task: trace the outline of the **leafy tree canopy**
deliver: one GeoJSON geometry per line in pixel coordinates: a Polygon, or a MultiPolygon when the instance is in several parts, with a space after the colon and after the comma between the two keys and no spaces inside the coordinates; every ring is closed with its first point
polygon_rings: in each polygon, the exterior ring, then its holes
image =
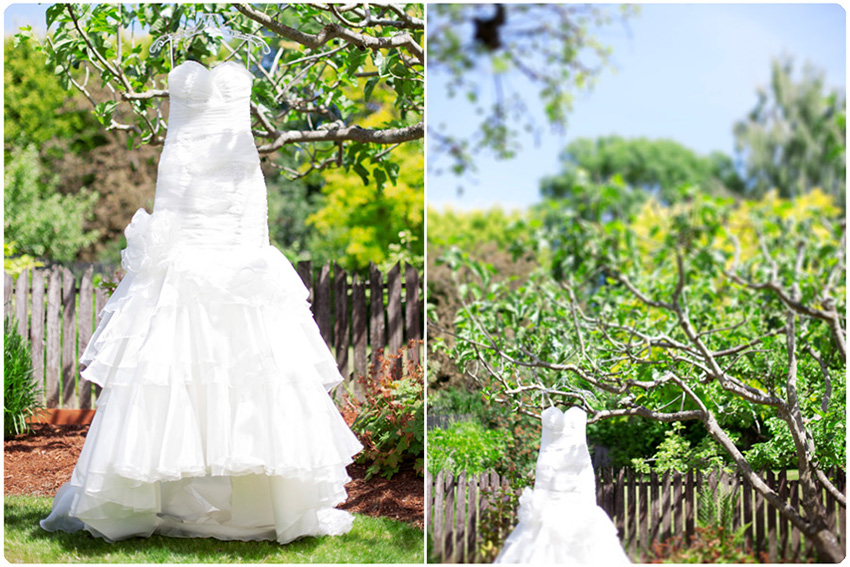
{"type": "Polygon", "coordinates": [[[570,143],[562,153],[563,172],[556,176],[544,179],[540,186],[543,197],[559,199],[566,197],[584,178],[594,184],[606,183],[619,179],[629,186],[649,192],[668,202],[679,200],[682,196],[681,189],[686,186],[697,186],[702,190],[711,194],[718,194],[742,191],[742,183],[735,171],[731,158],[717,151],[708,157],[701,156],[676,141],[667,139],[652,140],[646,138],[626,139],[615,135],[596,139],[580,138],[570,143]]]}
{"type": "Polygon", "coordinates": [[[97,122],[88,109],[81,109],[69,99],[67,91],[61,87],[52,73],[45,72],[45,56],[35,51],[15,48],[13,38],[7,38],[4,43],[4,144],[7,160],[13,145],[23,146],[33,143],[40,147],[48,142],[67,139],[73,152],[82,152],[102,143],[104,137],[97,122]]]}
{"type": "Polygon", "coordinates": [[[418,140],[423,136],[424,53],[420,45],[424,26],[421,4],[376,5],[268,4],[54,4],[47,9],[47,27],[56,30],[41,41],[26,27],[15,38],[45,54],[48,68],[61,78],[65,87],[80,90],[90,101],[98,118],[107,129],[127,131],[134,142],[162,144],[167,126],[161,104],[168,97],[167,74],[171,67],[172,51],[168,45],[150,55],[151,39],[192,27],[204,13],[218,19],[227,30],[264,39],[272,51],[265,55],[259,42],[236,39],[223,41],[213,33],[201,33],[185,40],[172,42],[174,65],[191,58],[210,66],[229,59],[239,60],[255,73],[251,109],[259,153],[266,155],[283,150],[317,169],[333,166],[349,168],[362,163],[372,163],[372,170],[393,170],[392,157],[377,158],[384,145],[418,140]],[[361,118],[370,112],[347,97],[345,86],[358,90],[366,100],[379,84],[394,90],[396,115],[374,128],[363,128],[361,118]],[[99,81],[114,93],[110,98],[96,98],[88,84],[99,81]],[[125,105],[131,113],[125,122],[115,111],[125,105]]]}
{"type": "Polygon", "coordinates": [[[800,79],[795,79],[793,62],[789,57],[773,61],[769,88],[758,90],[758,102],[749,115],[735,125],[736,148],[744,165],[748,192],[758,197],[774,189],[784,198],[795,197],[817,187],[832,196],[841,207],[846,205],[846,101],[844,93],[826,87],[823,72],[810,65],[804,65],[800,79]]]}

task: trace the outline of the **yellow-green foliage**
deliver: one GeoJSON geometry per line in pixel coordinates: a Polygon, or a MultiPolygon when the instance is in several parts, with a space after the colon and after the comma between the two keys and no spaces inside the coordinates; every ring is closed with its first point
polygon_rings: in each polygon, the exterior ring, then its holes
{"type": "MultiPolygon", "coordinates": [[[[366,186],[358,175],[337,168],[324,174],[326,184],[323,189],[324,207],[306,219],[320,234],[314,249],[319,255],[334,259],[348,269],[360,269],[368,266],[370,261],[380,265],[389,257],[391,244],[399,244],[405,239],[410,241],[411,253],[421,257],[423,253],[423,205],[424,201],[423,156],[420,143],[400,145],[394,152],[400,169],[396,184],[387,183],[380,191],[372,178],[366,186]]],[[[371,164],[363,164],[370,172],[376,167],[371,164]]]]}
{"type": "Polygon", "coordinates": [[[485,242],[492,242],[502,246],[512,244],[528,233],[527,214],[518,210],[506,211],[497,205],[486,210],[478,210],[462,211],[447,207],[441,210],[428,207],[428,243],[432,246],[456,245],[462,247],[485,242]]]}
{"type": "Polygon", "coordinates": [[[4,242],[4,272],[16,279],[24,270],[33,268],[43,266],[43,262],[37,260],[32,256],[25,254],[18,254],[16,250],[14,242],[4,242]]]}
{"type": "MultiPolygon", "coordinates": [[[[423,144],[419,141],[405,143],[394,149],[381,159],[392,159],[399,167],[396,181],[386,180],[382,187],[376,182],[375,171],[384,171],[373,157],[359,163],[368,173],[368,183],[364,184],[362,177],[350,169],[331,169],[324,172],[323,177],[326,183],[323,188],[324,206],[306,220],[319,234],[312,248],[315,260],[333,260],[349,270],[364,269],[371,262],[381,264],[396,257],[419,265],[424,254],[424,163],[423,144]],[[404,254],[399,254],[399,248],[405,248],[404,254]]],[[[388,89],[375,88],[369,101],[380,106],[375,112],[356,121],[363,128],[379,127],[393,120],[392,98],[395,94],[388,89]]]]}

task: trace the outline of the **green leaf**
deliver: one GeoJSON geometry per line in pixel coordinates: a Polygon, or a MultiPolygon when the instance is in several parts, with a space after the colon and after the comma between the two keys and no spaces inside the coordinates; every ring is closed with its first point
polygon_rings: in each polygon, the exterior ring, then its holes
{"type": "Polygon", "coordinates": [[[367,81],[364,88],[364,98],[365,102],[369,102],[372,96],[373,90],[380,80],[379,75],[374,77],[370,77],[367,81]]]}
{"type": "Polygon", "coordinates": [[[358,71],[365,61],[368,55],[368,50],[355,47],[353,47],[349,50],[346,64],[347,74],[352,75],[358,71]]]}
{"type": "Polygon", "coordinates": [[[93,111],[99,122],[103,125],[107,125],[111,124],[113,114],[119,102],[113,101],[105,101],[107,102],[98,103],[93,111]]]}
{"type": "Polygon", "coordinates": [[[48,30],[55,20],[64,12],[65,8],[65,3],[57,3],[48,7],[46,11],[46,26],[48,30]]]}
{"type": "Polygon", "coordinates": [[[369,171],[364,167],[362,163],[358,162],[353,165],[354,171],[360,176],[362,180],[364,185],[369,185],[369,171]]]}
{"type": "Polygon", "coordinates": [[[384,161],[384,168],[391,183],[396,186],[400,171],[400,166],[398,163],[390,161],[384,161]]]}

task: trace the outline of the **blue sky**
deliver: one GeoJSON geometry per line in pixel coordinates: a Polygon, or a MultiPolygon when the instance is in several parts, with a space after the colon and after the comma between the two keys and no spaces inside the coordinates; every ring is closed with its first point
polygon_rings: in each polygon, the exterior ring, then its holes
{"type": "Polygon", "coordinates": [[[35,3],[29,4],[16,3],[7,5],[4,11],[4,35],[14,35],[19,28],[24,25],[32,25],[34,29],[43,31],[45,22],[45,9],[51,4],[37,4],[35,3]]]}
{"type": "MultiPolygon", "coordinates": [[[[771,58],[784,54],[792,55],[799,68],[806,60],[825,71],[828,86],[846,89],[846,13],[838,4],[730,4],[696,5],[644,4],[639,15],[630,21],[628,30],[616,25],[608,27],[601,39],[613,48],[612,61],[617,71],[603,73],[592,92],[577,98],[567,131],[563,136],[546,133],[538,147],[527,137],[521,156],[505,162],[481,157],[477,163],[479,171],[474,177],[459,178],[449,173],[437,175],[433,169],[428,171],[426,197],[430,205],[439,207],[450,205],[456,208],[485,208],[499,203],[504,208],[521,208],[539,200],[538,180],[559,170],[557,154],[571,139],[616,134],[627,137],[671,138],[704,155],[716,149],[732,155],[734,148],[732,125],[756,105],[756,88],[768,84],[771,58]]],[[[443,97],[442,75],[428,75],[428,122],[447,121],[458,135],[470,132],[476,124],[470,107],[460,100],[443,97]]]]}

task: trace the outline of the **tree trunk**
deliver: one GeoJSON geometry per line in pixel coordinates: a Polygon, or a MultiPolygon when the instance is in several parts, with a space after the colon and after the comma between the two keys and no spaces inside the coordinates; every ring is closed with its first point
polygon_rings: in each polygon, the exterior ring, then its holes
{"type": "Polygon", "coordinates": [[[839,563],[843,561],[846,555],[838,541],[836,535],[826,527],[823,527],[811,534],[806,534],[811,540],[818,554],[818,558],[821,562],[830,563],[839,563]]]}
{"type": "Polygon", "coordinates": [[[793,525],[812,541],[821,562],[830,563],[840,563],[846,557],[835,535],[830,529],[826,517],[826,512],[820,500],[821,488],[816,482],[811,471],[807,469],[800,470],[800,480],[802,491],[802,502],[805,512],[804,516],[779,497],[752,468],[710,412],[706,412],[702,420],[709,434],[728,452],[735,462],[738,469],[756,490],[784,517],[790,520],[793,525]]]}

